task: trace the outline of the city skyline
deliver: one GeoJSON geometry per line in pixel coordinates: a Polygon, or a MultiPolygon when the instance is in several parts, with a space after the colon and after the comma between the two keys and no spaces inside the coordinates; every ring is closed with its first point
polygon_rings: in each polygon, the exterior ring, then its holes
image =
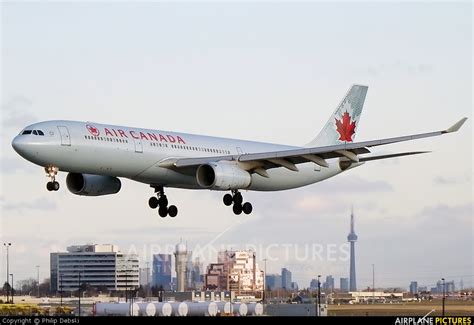
{"type": "MultiPolygon", "coordinates": [[[[50,252],[50,261],[51,269],[49,275],[51,290],[55,291],[59,286],[60,280],[57,274],[61,273],[56,265],[58,262],[57,254],[69,254],[89,252],[102,252],[117,252],[126,255],[115,244],[88,244],[75,244],[62,251],[54,252],[50,252]],[[94,247],[98,247],[99,251],[94,247]]],[[[290,268],[283,267],[280,274],[275,274],[269,273],[265,274],[265,281],[269,281],[266,288],[271,290],[282,289],[292,290],[305,289],[317,290],[317,278],[311,279],[310,283],[301,285],[296,281],[292,281],[292,273],[290,268]],[[292,283],[288,287],[283,282],[286,276],[285,282],[292,283]]],[[[170,259],[173,255],[171,254],[153,254],[153,261],[152,268],[147,268],[151,273],[145,277],[152,276],[149,280],[152,287],[160,287],[163,283],[156,283],[155,273],[162,273],[160,270],[169,275],[169,285],[172,281],[176,281],[176,272],[172,272],[176,266],[176,258],[170,259]]],[[[333,291],[337,289],[343,292],[363,291],[372,290],[371,285],[357,290],[350,290],[348,277],[339,277],[329,274],[323,276],[326,280],[321,282],[321,289],[327,292],[333,291]],[[336,286],[336,279],[339,279],[339,286],[336,286]]],[[[395,288],[399,288],[411,293],[417,293],[421,291],[431,291],[431,293],[439,293],[442,287],[442,281],[437,279],[436,283],[422,283],[418,284],[418,281],[412,281],[406,286],[388,287],[381,284],[376,286],[376,289],[386,288],[390,290],[395,288]]],[[[458,289],[463,289],[464,282],[462,278],[458,281],[452,278],[445,281],[449,292],[453,292],[458,289]]],[[[140,276],[136,275],[136,281],[141,283],[145,279],[141,279],[141,272],[146,269],[141,267],[141,265],[148,265],[150,262],[141,260],[139,255],[136,255],[136,272],[140,272],[140,276]]],[[[189,250],[185,264],[189,261],[199,262],[199,257],[193,259],[192,252],[189,250]]],[[[206,268],[222,263],[218,260],[209,262],[206,268]]],[[[186,265],[185,273],[191,272],[195,264],[191,263],[191,269],[186,265]]],[[[183,251],[184,247],[178,250],[178,246],[186,247],[181,243],[175,246],[176,251],[183,251]]],[[[219,255],[225,254],[229,250],[220,250],[219,255]]],[[[83,281],[88,284],[87,277],[83,277],[83,281]]],[[[47,277],[40,279],[40,283],[49,278],[47,277]]],[[[164,286],[165,290],[170,290],[173,288],[164,286]]],[[[25,279],[20,279],[16,283],[20,282],[25,279]]],[[[188,289],[194,287],[188,285],[188,289]]],[[[239,251],[246,252],[244,249],[239,251]]]]}
{"type": "MultiPolygon", "coordinates": [[[[134,251],[151,263],[151,253],[173,253],[162,249],[184,237],[191,249],[256,246],[270,273],[279,273],[282,267],[288,268],[299,285],[305,286],[319,274],[348,278],[347,218],[352,202],[357,213],[357,278],[359,290],[372,285],[372,264],[376,265],[375,284],[405,287],[415,278],[421,286],[434,286],[440,278],[463,280],[465,288],[474,286],[473,244],[472,145],[472,4],[390,3],[386,4],[258,3],[207,4],[165,3],[2,3],[2,82],[0,179],[1,235],[4,242],[11,242],[9,271],[17,280],[49,274],[49,253],[77,243],[117,243],[125,252],[134,251]],[[236,216],[222,204],[222,192],[167,189],[168,197],[180,207],[179,218],[163,220],[147,207],[147,200],[153,191],[147,186],[122,179],[122,190],[116,195],[98,198],[74,196],[64,186],[54,194],[46,191],[43,169],[20,158],[11,147],[11,141],[24,126],[37,121],[59,119],[83,120],[300,145],[314,137],[351,83],[369,85],[357,139],[364,140],[445,128],[465,115],[469,118],[460,133],[393,146],[402,151],[428,150],[429,154],[367,164],[328,181],[300,189],[275,193],[245,193],[256,210],[250,217],[236,216]]],[[[6,278],[6,251],[1,252],[0,280],[6,278]]],[[[58,178],[63,185],[67,174],[59,173],[58,178]]],[[[207,261],[215,258],[211,251],[207,261]]]]}

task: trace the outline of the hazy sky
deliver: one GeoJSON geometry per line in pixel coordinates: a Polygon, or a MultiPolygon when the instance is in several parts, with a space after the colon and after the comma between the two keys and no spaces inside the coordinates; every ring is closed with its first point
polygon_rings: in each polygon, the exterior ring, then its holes
{"type": "MultiPolygon", "coordinates": [[[[358,288],[372,284],[372,264],[375,264],[375,285],[407,287],[411,279],[429,287],[442,277],[474,287],[472,155],[472,4],[415,3],[257,3],[224,3],[92,2],[82,3],[1,3],[1,38],[1,192],[2,242],[12,242],[10,269],[17,279],[36,277],[36,265],[40,265],[41,278],[49,277],[49,252],[84,243],[115,243],[124,251],[138,251],[143,264],[151,252],[159,252],[183,238],[193,248],[207,246],[202,256],[212,260],[212,251],[226,245],[237,248],[255,245],[260,261],[267,256],[267,272],[274,273],[287,266],[302,288],[318,274],[335,276],[337,282],[349,272],[346,241],[351,204],[356,214],[358,288]],[[369,88],[357,141],[444,129],[464,116],[470,117],[460,133],[373,149],[378,153],[429,149],[430,154],[369,163],[330,180],[300,189],[274,193],[244,193],[244,198],[254,204],[254,214],[237,216],[222,204],[222,192],[167,190],[169,201],[179,206],[179,217],[162,219],[146,204],[153,191],[145,185],[123,180],[123,189],[117,195],[93,198],[76,196],[66,190],[64,172],[58,177],[62,186],[60,192],[47,192],[43,169],[24,160],[10,146],[12,138],[27,124],[50,119],[74,119],[298,145],[306,143],[317,134],[352,83],[367,84],[369,88]]],[[[0,280],[5,278],[5,249],[1,252],[0,280]]]]}

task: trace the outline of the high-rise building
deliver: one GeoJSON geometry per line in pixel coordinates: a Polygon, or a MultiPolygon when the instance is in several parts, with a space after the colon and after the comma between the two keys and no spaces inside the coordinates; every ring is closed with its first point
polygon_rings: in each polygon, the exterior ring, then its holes
{"type": "Polygon", "coordinates": [[[153,254],[152,271],[152,286],[160,288],[163,288],[163,290],[171,290],[171,277],[172,267],[171,258],[172,258],[171,254],[153,254]]]}
{"type": "Polygon", "coordinates": [[[298,291],[299,287],[298,289],[298,285],[297,282],[291,282],[291,290],[298,291]]]}
{"type": "Polygon", "coordinates": [[[51,288],[60,291],[71,291],[78,290],[80,285],[87,284],[100,290],[105,289],[109,291],[120,291],[133,290],[139,287],[139,262],[137,254],[122,254],[116,245],[90,245],[73,246],[67,247],[67,252],[51,253],[50,259],[51,269],[51,280],[55,282],[51,284],[51,288]]]}
{"type": "Polygon", "coordinates": [[[148,267],[144,267],[146,268],[140,268],[139,273],[139,283],[141,287],[147,286],[151,283],[150,268],[148,267]]]}
{"type": "Polygon", "coordinates": [[[292,275],[290,271],[286,268],[282,268],[281,271],[282,284],[282,288],[287,290],[291,290],[292,275]]]}
{"type": "Polygon", "coordinates": [[[412,294],[417,294],[418,292],[418,285],[417,281],[411,281],[409,288],[409,292],[412,294]]]}
{"type": "Polygon", "coordinates": [[[328,275],[326,278],[326,282],[324,283],[323,288],[326,292],[333,292],[334,290],[335,285],[334,284],[334,279],[332,275],[328,275]]]}
{"type": "Polygon", "coordinates": [[[247,294],[261,297],[263,292],[263,282],[264,272],[257,266],[255,252],[251,251],[226,250],[218,253],[218,263],[210,264],[207,269],[205,288],[211,290],[227,290],[239,294],[245,295],[247,294]]]}
{"type": "Polygon", "coordinates": [[[356,242],[358,238],[354,230],[354,214],[352,210],[351,215],[351,217],[350,232],[347,238],[347,239],[350,244],[350,277],[349,290],[355,292],[353,291],[357,291],[356,278],[356,273],[355,252],[355,242],[356,242]]]}
{"type": "Polygon", "coordinates": [[[177,281],[177,286],[176,291],[180,292],[184,292],[186,289],[187,280],[186,282],[186,274],[188,258],[188,253],[186,245],[181,242],[176,245],[175,256],[175,266],[177,281]]]}
{"type": "Polygon", "coordinates": [[[340,278],[340,288],[341,292],[346,293],[344,292],[349,292],[349,279],[347,278],[340,278]]]}
{"type": "Polygon", "coordinates": [[[311,279],[311,282],[309,284],[309,288],[312,290],[317,290],[318,288],[318,279],[311,279]]]}
{"type": "Polygon", "coordinates": [[[267,289],[272,290],[280,289],[282,286],[281,274],[269,274],[265,276],[266,285],[267,289]]]}
{"type": "Polygon", "coordinates": [[[192,265],[191,276],[191,288],[195,290],[201,290],[203,286],[203,281],[201,272],[202,268],[202,264],[200,261],[197,257],[192,265]]]}
{"type": "MultiPolygon", "coordinates": [[[[445,294],[451,293],[455,291],[455,286],[454,281],[445,281],[444,284],[445,286],[444,290],[445,294]]],[[[436,286],[436,288],[432,288],[431,291],[433,293],[443,294],[443,281],[437,281],[436,286]]]]}

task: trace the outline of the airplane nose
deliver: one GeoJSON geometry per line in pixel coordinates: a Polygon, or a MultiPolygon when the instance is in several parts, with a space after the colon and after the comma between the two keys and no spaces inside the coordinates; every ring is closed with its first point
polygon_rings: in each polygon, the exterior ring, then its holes
{"type": "Polygon", "coordinates": [[[16,136],[12,141],[12,146],[15,151],[19,154],[22,155],[24,154],[26,150],[28,145],[27,144],[25,141],[25,139],[20,136],[16,136]]]}
{"type": "Polygon", "coordinates": [[[20,144],[19,143],[18,136],[16,136],[12,141],[12,146],[15,151],[18,152],[20,144]]]}

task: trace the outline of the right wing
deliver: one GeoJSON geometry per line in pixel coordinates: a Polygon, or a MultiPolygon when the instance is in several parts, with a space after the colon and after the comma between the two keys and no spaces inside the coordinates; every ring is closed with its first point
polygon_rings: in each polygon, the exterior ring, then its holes
{"type": "Polygon", "coordinates": [[[174,158],[166,159],[158,164],[162,167],[175,168],[194,167],[211,162],[224,161],[234,161],[239,162],[241,167],[245,170],[256,173],[264,177],[268,177],[266,170],[271,168],[284,167],[290,170],[298,171],[297,164],[309,162],[315,163],[323,167],[328,167],[327,159],[342,157],[354,162],[358,162],[389,158],[408,155],[419,154],[425,152],[413,152],[399,153],[369,157],[359,157],[358,154],[371,153],[368,148],[378,146],[407,141],[424,138],[437,136],[458,131],[468,118],[465,117],[447,129],[440,131],[390,138],[359,142],[347,142],[343,144],[308,148],[302,148],[278,151],[235,155],[230,155],[196,158],[174,158]]]}

